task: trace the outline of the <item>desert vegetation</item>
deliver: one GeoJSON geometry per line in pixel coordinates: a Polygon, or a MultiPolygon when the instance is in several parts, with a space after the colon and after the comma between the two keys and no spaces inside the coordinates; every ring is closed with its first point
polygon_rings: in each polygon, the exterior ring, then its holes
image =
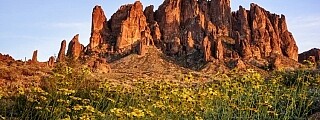
{"type": "Polygon", "coordinates": [[[40,84],[30,84],[27,86],[18,86],[9,88],[3,85],[0,91],[0,115],[1,119],[103,119],[193,119],[197,120],[204,119],[304,119],[319,111],[319,105],[320,91],[319,93],[320,76],[316,71],[310,70],[280,71],[274,72],[269,75],[262,75],[253,70],[249,70],[244,74],[240,75],[236,71],[226,74],[214,74],[209,81],[203,81],[191,74],[182,74],[175,79],[149,80],[142,79],[122,80],[110,80],[104,77],[96,77],[96,73],[92,73],[90,69],[85,67],[71,67],[61,64],[55,67],[50,74],[42,78],[40,84]]]}

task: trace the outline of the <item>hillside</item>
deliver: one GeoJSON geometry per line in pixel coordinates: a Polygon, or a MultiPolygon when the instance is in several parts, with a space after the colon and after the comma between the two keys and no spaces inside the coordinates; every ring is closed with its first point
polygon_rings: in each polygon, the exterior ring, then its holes
{"type": "Polygon", "coordinates": [[[146,7],[139,1],[121,6],[108,20],[102,6],[94,6],[92,13],[92,20],[91,35],[88,45],[84,45],[79,42],[79,33],[74,36],[67,46],[67,40],[62,40],[57,59],[54,55],[46,62],[38,62],[38,50],[33,51],[32,60],[15,60],[9,55],[0,55],[0,119],[55,119],[64,120],[77,119],[82,120],[103,119],[189,119],[193,120],[216,119],[319,119],[320,107],[320,73],[319,69],[320,49],[315,49],[299,54],[294,37],[287,27],[285,16],[273,13],[252,2],[248,10],[240,6],[238,11],[231,11],[230,0],[164,0],[156,11],[152,5],[146,7]]]}

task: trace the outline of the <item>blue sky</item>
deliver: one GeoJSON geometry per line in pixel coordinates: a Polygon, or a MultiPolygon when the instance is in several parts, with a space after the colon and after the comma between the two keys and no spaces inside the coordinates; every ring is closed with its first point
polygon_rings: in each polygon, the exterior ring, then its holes
{"type": "MultiPolygon", "coordinates": [[[[116,0],[112,1],[102,0],[56,0],[52,1],[36,0],[2,0],[0,3],[0,53],[8,54],[12,55],[15,59],[24,59],[24,57],[31,58],[33,50],[39,50],[38,56],[40,61],[47,61],[49,57],[57,54],[62,40],[70,41],[75,34],[80,34],[80,42],[85,45],[87,45],[89,41],[91,26],[91,16],[92,8],[96,5],[101,5],[103,8],[108,19],[121,5],[132,3],[136,0],[116,0]]],[[[231,2],[233,11],[237,10],[239,5],[249,9],[250,3],[256,3],[273,13],[282,14],[286,15],[288,27],[293,34],[297,42],[299,49],[299,53],[315,47],[320,48],[320,36],[319,32],[320,24],[320,0],[310,0],[306,1],[300,0],[233,0],[231,2]]],[[[140,0],[143,4],[145,6],[152,4],[156,6],[156,9],[164,0],[140,0]]]]}

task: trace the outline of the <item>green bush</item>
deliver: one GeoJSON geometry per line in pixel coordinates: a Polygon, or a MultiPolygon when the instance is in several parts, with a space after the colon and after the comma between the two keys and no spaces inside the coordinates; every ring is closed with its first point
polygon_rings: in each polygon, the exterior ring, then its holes
{"type": "Polygon", "coordinates": [[[267,78],[256,72],[250,71],[244,75],[220,75],[219,80],[213,80],[213,82],[199,82],[192,74],[182,75],[182,80],[158,80],[152,81],[143,79],[128,81],[113,81],[94,78],[88,68],[72,68],[62,65],[54,69],[51,76],[43,80],[41,86],[31,86],[27,88],[19,88],[17,96],[5,97],[0,97],[1,107],[0,117],[8,118],[29,119],[179,119],[264,119],[304,119],[315,112],[316,108],[316,102],[319,98],[319,74],[310,71],[279,72],[267,78]]]}

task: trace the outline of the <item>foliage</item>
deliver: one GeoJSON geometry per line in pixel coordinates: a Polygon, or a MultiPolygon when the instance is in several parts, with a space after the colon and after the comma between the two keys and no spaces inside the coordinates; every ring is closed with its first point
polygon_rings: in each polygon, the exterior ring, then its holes
{"type": "Polygon", "coordinates": [[[320,93],[318,88],[320,80],[319,75],[311,71],[278,72],[267,78],[252,70],[248,70],[248,74],[240,75],[236,73],[228,75],[220,74],[215,78],[210,81],[204,82],[200,82],[190,74],[184,76],[179,80],[156,80],[152,81],[143,79],[128,81],[117,81],[98,79],[94,79],[88,68],[73,68],[63,65],[58,65],[51,76],[43,80],[40,86],[21,87],[17,89],[17,94],[14,96],[2,96],[2,93],[9,91],[0,90],[0,117],[5,118],[34,119],[178,119],[194,119],[198,120],[205,119],[304,119],[314,112],[320,93]]]}

